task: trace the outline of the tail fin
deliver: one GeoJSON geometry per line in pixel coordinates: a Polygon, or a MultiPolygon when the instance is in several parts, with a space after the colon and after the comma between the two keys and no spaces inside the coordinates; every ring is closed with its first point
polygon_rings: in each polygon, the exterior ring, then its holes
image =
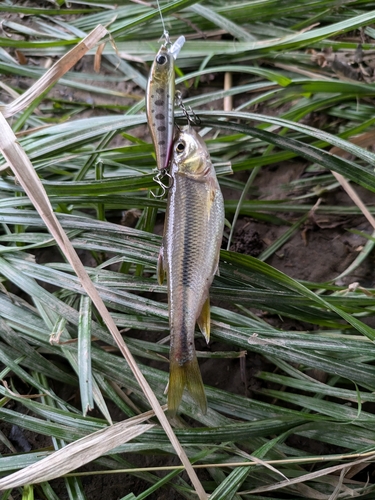
{"type": "Polygon", "coordinates": [[[203,383],[197,359],[195,356],[194,359],[185,363],[181,366],[175,361],[170,361],[170,371],[168,393],[168,410],[171,415],[175,414],[181,401],[184,389],[186,387],[195,401],[200,407],[203,413],[206,414],[207,410],[207,405],[206,396],[204,390],[203,383]]]}

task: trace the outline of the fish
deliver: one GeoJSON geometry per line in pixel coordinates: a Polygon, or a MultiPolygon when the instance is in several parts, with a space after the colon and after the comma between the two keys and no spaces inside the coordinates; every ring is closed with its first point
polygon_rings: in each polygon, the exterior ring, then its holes
{"type": "Polygon", "coordinates": [[[181,401],[185,386],[204,414],[207,410],[207,402],[196,354],[194,340],[196,322],[208,343],[210,335],[210,316],[209,289],[215,275],[218,271],[219,257],[224,225],[224,201],[209,153],[203,140],[190,124],[180,129],[173,144],[170,172],[171,180],[168,196],[163,238],[158,260],[157,275],[159,284],[163,283],[165,276],[167,280],[170,338],[170,367],[168,393],[168,410],[171,415],[175,414],[181,401]]]}
{"type": "Polygon", "coordinates": [[[169,41],[169,37],[167,34],[167,40],[160,48],[153,62],[148,80],[146,92],[146,109],[147,119],[151,135],[155,150],[157,167],[159,171],[168,168],[169,164],[174,132],[174,111],[175,89],[175,77],[174,62],[178,55],[185,41],[185,37],[180,36],[173,45],[169,41]]]}

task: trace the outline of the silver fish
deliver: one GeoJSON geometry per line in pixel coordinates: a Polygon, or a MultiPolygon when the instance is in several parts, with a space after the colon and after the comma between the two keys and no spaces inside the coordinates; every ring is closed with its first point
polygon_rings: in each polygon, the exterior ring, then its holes
{"type": "Polygon", "coordinates": [[[169,319],[171,339],[170,344],[170,370],[168,396],[168,407],[171,414],[175,413],[180,403],[185,386],[205,414],[207,407],[206,398],[195,350],[194,339],[196,321],[208,342],[210,330],[209,288],[218,269],[219,256],[224,224],[224,205],[223,198],[209,154],[203,139],[195,132],[190,124],[180,130],[173,145],[171,168],[172,185],[169,191],[163,240],[158,263],[158,279],[161,284],[166,274],[168,286],[169,319]]]}

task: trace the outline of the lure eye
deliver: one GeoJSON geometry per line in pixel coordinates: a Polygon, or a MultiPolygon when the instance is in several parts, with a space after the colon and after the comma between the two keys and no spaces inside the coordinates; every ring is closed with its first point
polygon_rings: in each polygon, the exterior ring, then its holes
{"type": "Polygon", "coordinates": [[[185,143],[182,141],[181,141],[176,145],[176,149],[175,147],[177,153],[181,154],[185,149],[185,143]]]}
{"type": "Polygon", "coordinates": [[[156,61],[158,64],[163,65],[167,62],[167,57],[165,55],[161,54],[162,55],[157,56],[156,61]]]}

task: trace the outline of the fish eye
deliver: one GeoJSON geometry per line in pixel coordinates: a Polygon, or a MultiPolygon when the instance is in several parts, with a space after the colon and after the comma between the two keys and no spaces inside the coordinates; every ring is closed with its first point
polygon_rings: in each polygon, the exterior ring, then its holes
{"type": "Polygon", "coordinates": [[[176,146],[176,152],[180,154],[185,150],[185,146],[186,146],[184,142],[182,141],[180,141],[176,146]]]}
{"type": "Polygon", "coordinates": [[[161,54],[162,55],[157,56],[156,61],[158,64],[163,65],[167,62],[167,57],[165,55],[161,54]]]}

